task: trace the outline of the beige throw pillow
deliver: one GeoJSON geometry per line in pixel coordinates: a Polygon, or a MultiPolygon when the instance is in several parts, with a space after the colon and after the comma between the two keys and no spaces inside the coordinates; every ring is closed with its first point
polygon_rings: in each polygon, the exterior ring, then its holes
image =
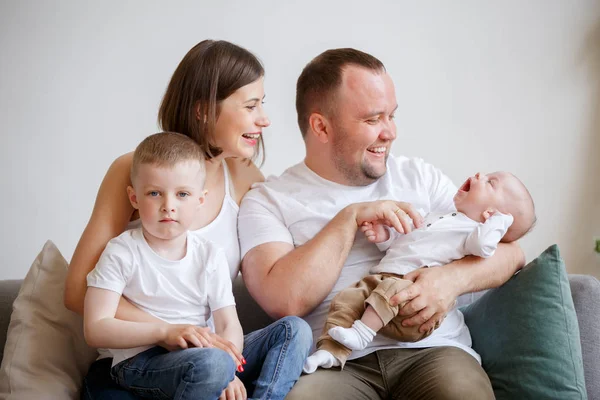
{"type": "Polygon", "coordinates": [[[64,286],[68,264],[52,241],[47,241],[32,265],[13,305],[13,311],[7,334],[4,355],[0,369],[0,399],[78,399],[82,381],[90,365],[97,356],[97,352],[86,344],[83,334],[82,317],[64,308],[63,299],[64,286]]]}

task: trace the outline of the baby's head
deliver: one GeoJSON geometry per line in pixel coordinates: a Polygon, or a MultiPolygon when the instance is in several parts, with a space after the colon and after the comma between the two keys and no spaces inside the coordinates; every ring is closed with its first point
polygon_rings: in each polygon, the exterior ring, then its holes
{"type": "Polygon", "coordinates": [[[501,242],[511,242],[519,239],[532,229],[536,221],[535,208],[533,200],[528,190],[520,180],[510,173],[501,171],[485,175],[478,173],[467,179],[458,191],[454,198],[456,209],[474,220],[483,222],[496,211],[513,216],[514,220],[501,242]]]}
{"type": "Polygon", "coordinates": [[[189,137],[176,133],[164,132],[150,135],[138,145],[134,153],[131,170],[131,181],[132,185],[127,188],[129,199],[134,208],[138,210],[144,230],[149,234],[157,238],[165,240],[173,239],[186,232],[193,222],[197,212],[204,200],[205,160],[201,147],[189,137]]]}

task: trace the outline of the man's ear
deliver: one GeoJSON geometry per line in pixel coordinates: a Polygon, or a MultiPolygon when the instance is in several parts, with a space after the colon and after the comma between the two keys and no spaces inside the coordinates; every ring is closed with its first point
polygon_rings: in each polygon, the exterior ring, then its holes
{"type": "Polygon", "coordinates": [[[129,200],[134,209],[139,209],[139,206],[137,200],[137,196],[136,196],[134,188],[132,186],[128,186],[127,188],[127,192],[129,200]]]}
{"type": "Polygon", "coordinates": [[[497,212],[497,209],[490,207],[488,207],[483,213],[482,215],[485,221],[487,221],[493,214],[497,212]]]}
{"type": "Polygon", "coordinates": [[[311,130],[311,134],[312,134],[317,138],[319,142],[323,143],[327,143],[329,140],[328,133],[329,135],[329,123],[325,116],[321,114],[315,112],[310,115],[309,120],[309,126],[311,130]]]}

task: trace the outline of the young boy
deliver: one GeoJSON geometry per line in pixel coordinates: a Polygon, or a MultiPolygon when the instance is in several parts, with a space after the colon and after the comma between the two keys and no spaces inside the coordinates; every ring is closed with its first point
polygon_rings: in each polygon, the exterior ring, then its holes
{"type": "Polygon", "coordinates": [[[150,136],[141,142],[134,152],[131,174],[132,185],[126,189],[131,203],[139,213],[142,227],[126,231],[108,243],[95,268],[87,277],[88,289],[85,299],[84,326],[86,340],[91,346],[108,348],[113,357],[111,375],[118,384],[143,397],[192,399],[199,398],[217,399],[234,378],[235,370],[243,371],[241,351],[243,343],[243,333],[236,311],[226,258],[223,250],[187,231],[204,201],[205,164],[202,149],[191,138],[175,133],[159,133],[150,136]],[[115,318],[121,295],[138,308],[167,323],[131,322],[115,318]],[[212,311],[216,334],[234,344],[231,354],[213,346],[214,336],[206,327],[212,311]],[[162,347],[154,346],[159,342],[176,350],[170,352],[162,347]]]}
{"type": "Polygon", "coordinates": [[[386,251],[384,258],[370,270],[370,274],[350,288],[343,290],[333,299],[323,333],[316,345],[317,351],[305,361],[304,373],[312,373],[319,367],[343,366],[352,350],[362,350],[372,341],[378,331],[388,337],[405,342],[415,342],[429,336],[432,331],[420,333],[418,327],[405,327],[400,323],[408,317],[398,316],[398,311],[404,304],[393,306],[389,305],[389,299],[412,282],[403,278],[404,274],[424,266],[431,267],[444,265],[468,255],[489,257],[493,255],[500,241],[511,242],[520,238],[532,229],[536,219],[533,200],[525,186],[512,174],[505,172],[498,172],[486,175],[476,174],[466,180],[454,197],[454,203],[457,211],[449,214],[427,214],[422,227],[407,234],[401,234],[381,224],[365,223],[361,228],[369,241],[376,243],[381,251],[386,251]]]}

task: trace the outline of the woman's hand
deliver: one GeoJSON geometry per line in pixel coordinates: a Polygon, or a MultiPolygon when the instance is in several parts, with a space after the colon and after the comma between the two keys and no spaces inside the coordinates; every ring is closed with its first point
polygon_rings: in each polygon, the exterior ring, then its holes
{"type": "Polygon", "coordinates": [[[411,204],[403,202],[388,200],[380,200],[371,202],[357,203],[350,206],[354,214],[358,228],[361,227],[366,221],[374,224],[378,223],[393,227],[400,233],[408,233],[412,231],[411,222],[418,228],[422,226],[423,221],[422,217],[411,204]]]}
{"type": "Polygon", "coordinates": [[[228,385],[226,389],[224,389],[218,400],[247,400],[247,393],[245,387],[241,381],[236,375],[234,378],[228,385]]]}

